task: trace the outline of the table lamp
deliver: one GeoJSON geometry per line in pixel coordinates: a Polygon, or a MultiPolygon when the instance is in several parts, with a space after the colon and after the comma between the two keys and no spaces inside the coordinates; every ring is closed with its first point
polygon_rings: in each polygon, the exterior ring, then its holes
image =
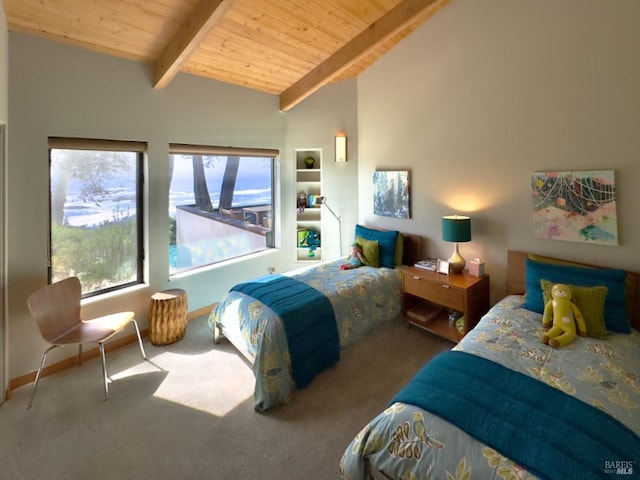
{"type": "Polygon", "coordinates": [[[442,237],[444,241],[454,242],[454,251],[448,261],[451,273],[458,273],[462,272],[466,264],[465,259],[459,254],[458,242],[467,242],[471,240],[470,217],[456,215],[442,216],[442,237]]]}

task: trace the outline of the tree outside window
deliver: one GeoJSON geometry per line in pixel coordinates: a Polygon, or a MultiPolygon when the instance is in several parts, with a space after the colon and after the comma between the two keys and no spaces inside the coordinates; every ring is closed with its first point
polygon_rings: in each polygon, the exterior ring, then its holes
{"type": "Polygon", "coordinates": [[[266,155],[262,152],[257,153],[248,149],[234,149],[227,153],[224,148],[209,147],[199,151],[193,151],[196,147],[175,146],[170,148],[169,165],[170,188],[169,195],[169,253],[170,275],[257,252],[274,247],[273,234],[273,187],[275,155],[266,155]]]}
{"type": "Polygon", "coordinates": [[[111,150],[103,147],[120,148],[122,141],[114,145],[97,142],[95,150],[87,146],[87,140],[81,142],[82,148],[68,148],[74,146],[74,140],[53,141],[53,145],[62,144],[65,148],[50,147],[50,281],[54,282],[72,276],[79,276],[85,297],[142,282],[142,262],[144,257],[142,242],[142,206],[141,190],[142,151],[111,150]]]}

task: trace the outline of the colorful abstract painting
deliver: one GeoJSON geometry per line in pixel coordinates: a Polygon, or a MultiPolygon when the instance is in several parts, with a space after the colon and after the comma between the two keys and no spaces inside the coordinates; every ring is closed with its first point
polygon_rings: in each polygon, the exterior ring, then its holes
{"type": "Polygon", "coordinates": [[[409,178],[409,171],[376,171],[373,175],[374,199],[374,214],[382,216],[393,217],[405,219],[410,219],[409,178]]]}
{"type": "Polygon", "coordinates": [[[600,171],[570,171],[534,172],[531,179],[532,191],[534,233],[536,237],[550,239],[609,245],[618,245],[615,178],[613,169],[600,171]]]}

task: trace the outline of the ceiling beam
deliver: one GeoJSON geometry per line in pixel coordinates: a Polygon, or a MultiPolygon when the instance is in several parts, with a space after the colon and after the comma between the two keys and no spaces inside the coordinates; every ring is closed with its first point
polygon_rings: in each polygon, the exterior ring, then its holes
{"type": "Polygon", "coordinates": [[[429,9],[437,10],[450,0],[404,0],[338,50],[323,62],[287,89],[280,94],[280,110],[286,112],[345,71],[379,45],[399,32],[410,24],[417,16],[429,9]]]}
{"type": "Polygon", "coordinates": [[[153,63],[153,86],[157,89],[161,89],[167,86],[179,71],[183,65],[216,25],[232,6],[235,0],[202,0],[190,14],[179,30],[169,42],[157,60],[153,63]]]}

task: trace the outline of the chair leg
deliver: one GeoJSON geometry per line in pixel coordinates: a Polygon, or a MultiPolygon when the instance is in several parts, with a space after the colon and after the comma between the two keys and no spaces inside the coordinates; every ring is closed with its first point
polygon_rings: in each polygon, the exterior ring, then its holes
{"type": "Polygon", "coordinates": [[[145,360],[147,360],[146,352],[145,352],[140,332],[136,319],[132,319],[132,322],[134,325],[138,339],[139,347],[142,355],[145,360]]]}
{"type": "MultiPolygon", "coordinates": [[[[46,357],[49,351],[58,346],[56,345],[52,345],[44,352],[41,361],[40,366],[37,372],[31,396],[27,409],[31,408],[34,400],[37,387],[45,363],[46,357]]],[[[109,394],[108,384],[109,382],[106,365],[105,349],[103,343],[99,343],[99,346],[102,363],[104,385],[105,399],[107,401],[109,394]]],[[[146,352],[145,352],[139,328],[135,318],[131,321],[134,325],[138,339],[139,348],[144,359],[147,360],[146,352]]],[[[79,344],[79,350],[78,352],[79,366],[82,362],[82,344],[79,344]]]]}
{"type": "Polygon", "coordinates": [[[45,363],[46,357],[49,351],[57,347],[57,345],[52,345],[43,353],[40,365],[36,375],[34,385],[30,399],[27,409],[31,408],[35,397],[36,391],[41,374],[45,363]]]}
{"type": "Polygon", "coordinates": [[[106,365],[105,353],[104,344],[100,341],[99,346],[102,362],[103,376],[104,384],[105,400],[109,399],[108,398],[109,393],[108,388],[108,379],[106,365]]]}

